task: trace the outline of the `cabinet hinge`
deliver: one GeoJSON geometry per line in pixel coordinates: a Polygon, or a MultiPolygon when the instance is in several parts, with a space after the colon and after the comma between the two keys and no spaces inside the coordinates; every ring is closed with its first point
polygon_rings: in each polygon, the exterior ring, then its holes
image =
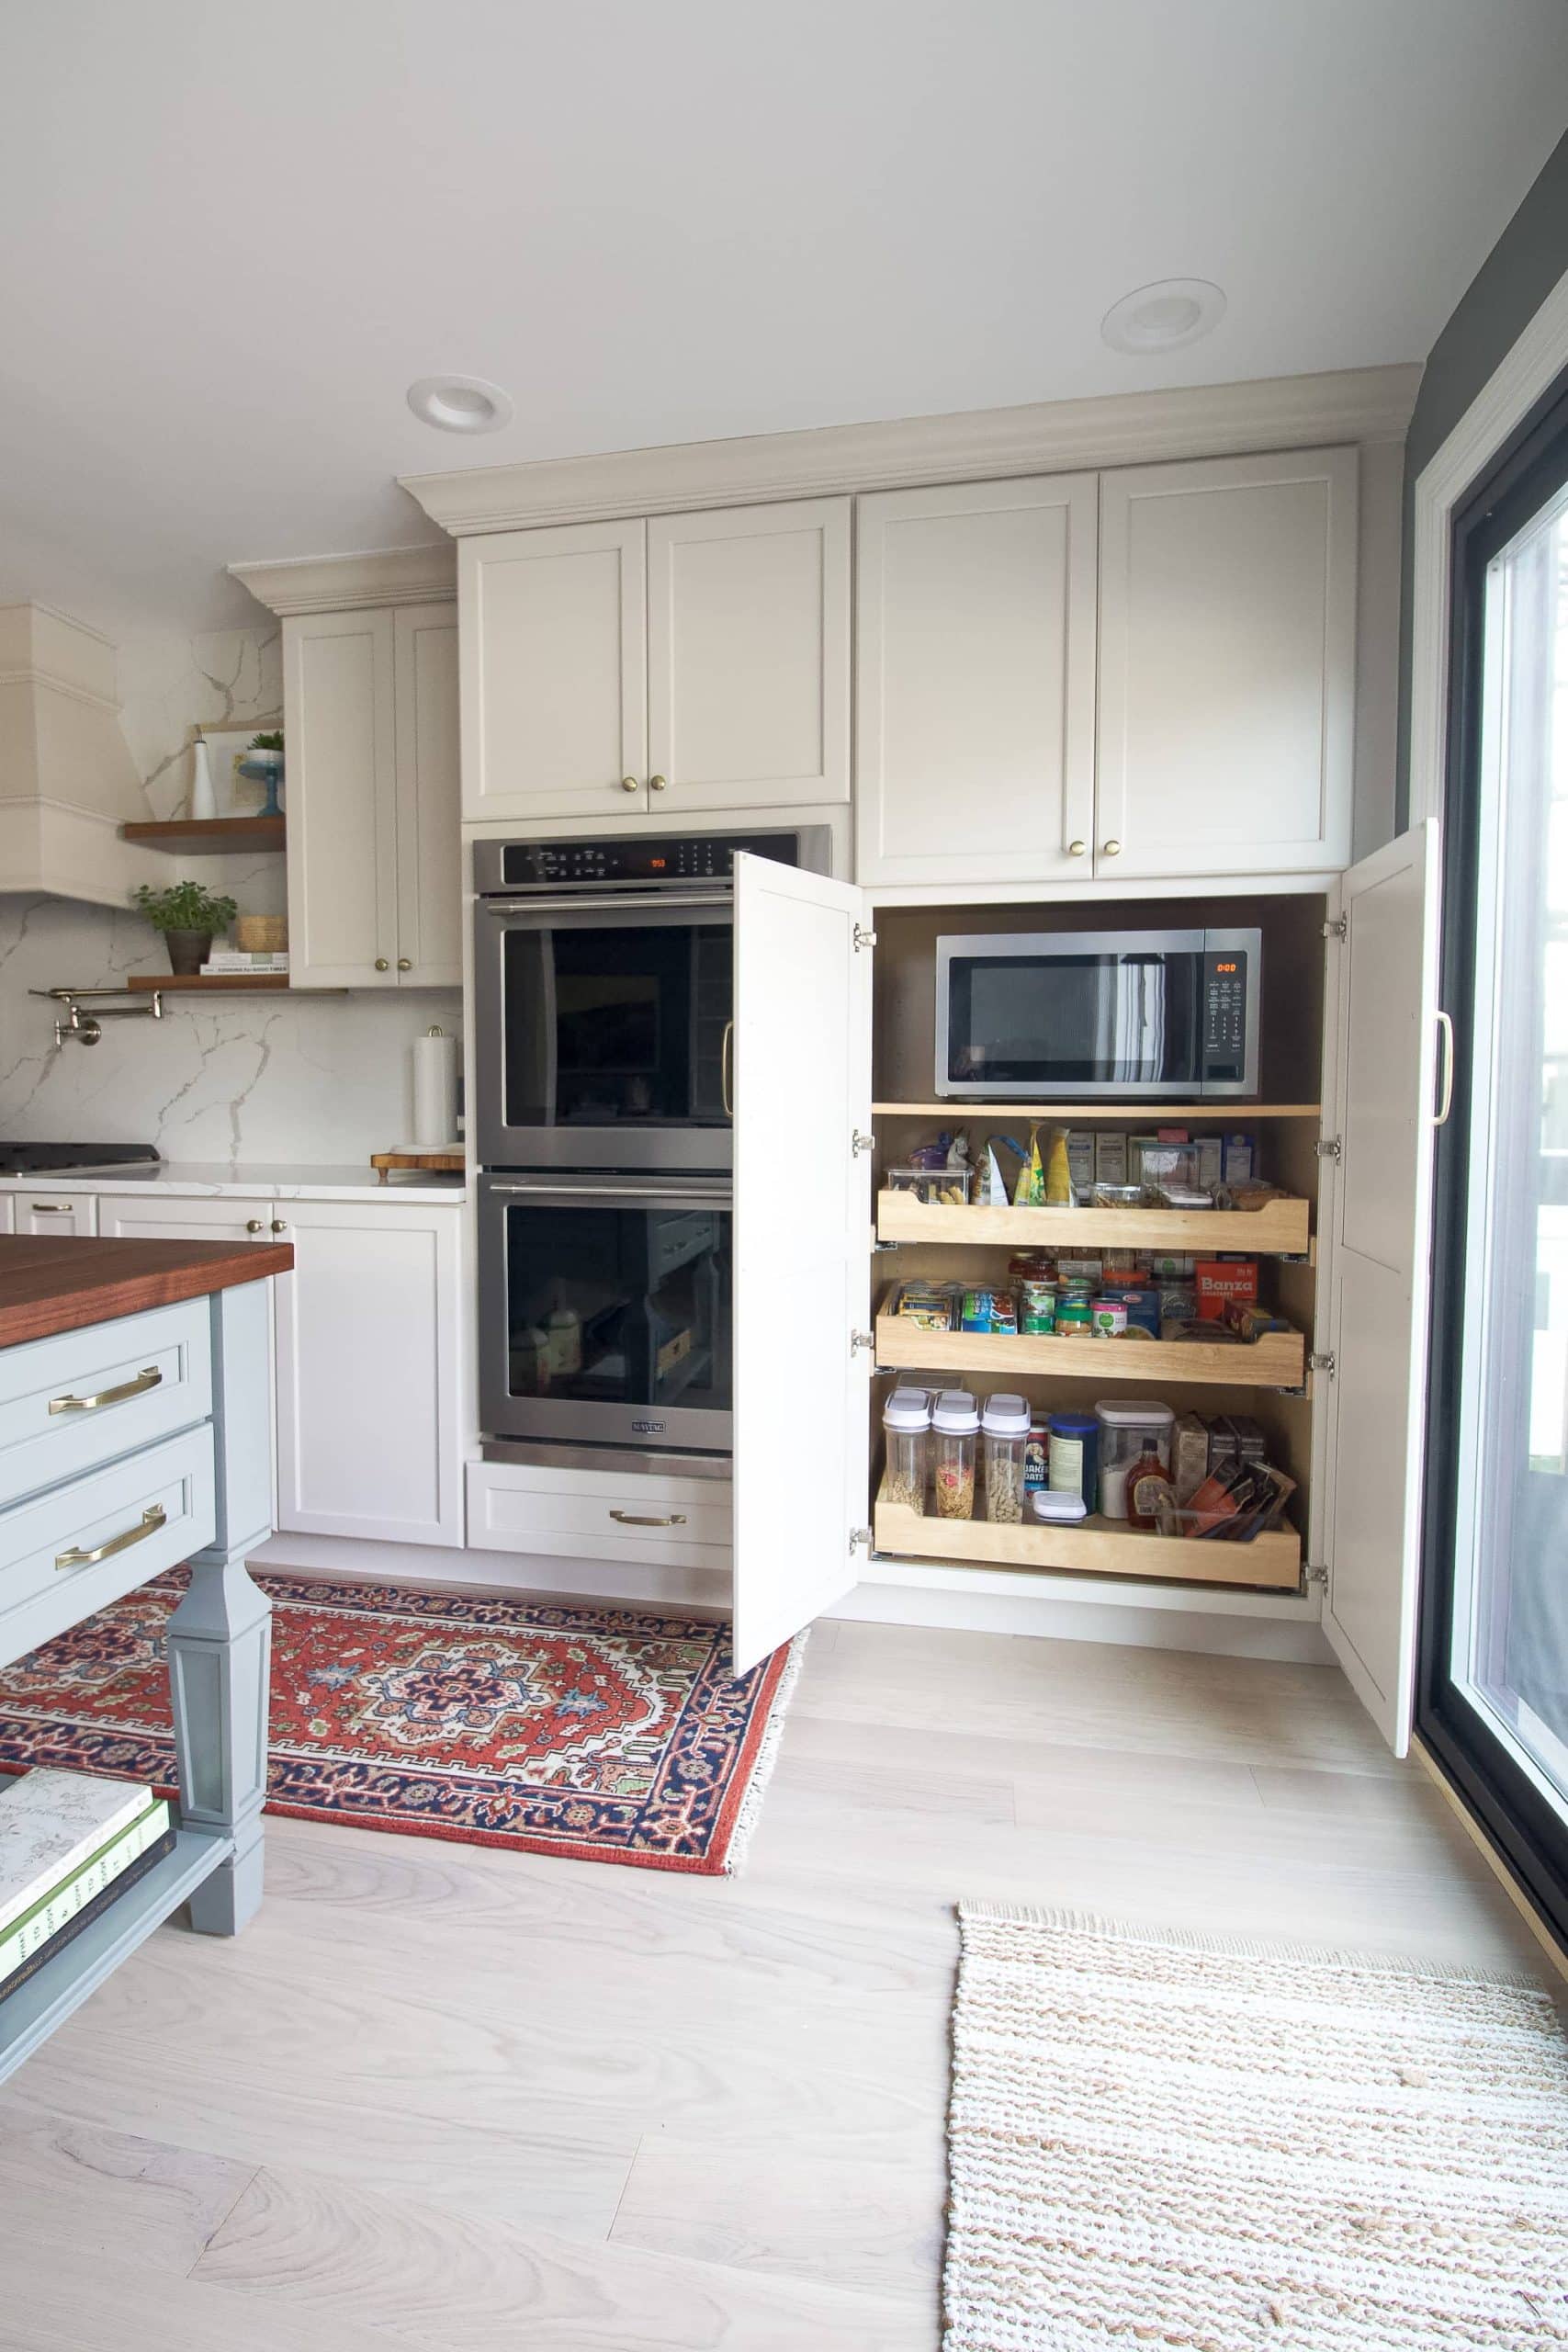
{"type": "Polygon", "coordinates": [[[857,924],[854,928],[852,936],[854,949],[858,952],[874,947],[876,944],[877,934],[875,929],[857,924]]]}
{"type": "Polygon", "coordinates": [[[850,1530],[848,1549],[852,1554],[857,1548],[863,1546],[869,1554],[872,1548],[874,1540],[874,1532],[871,1527],[860,1527],[850,1530]]]}
{"type": "Polygon", "coordinates": [[[1348,935],[1348,916],[1342,914],[1338,918],[1324,922],[1322,928],[1323,936],[1326,939],[1332,938],[1343,941],[1348,935]]]}
{"type": "Polygon", "coordinates": [[[856,1155],[874,1150],[876,1144],[876,1138],[874,1134],[862,1132],[857,1129],[852,1132],[852,1152],[856,1155]]]}
{"type": "Polygon", "coordinates": [[[851,1333],[851,1342],[852,1357],[857,1351],[863,1350],[874,1350],[875,1342],[874,1333],[856,1330],[851,1333]]]}
{"type": "Polygon", "coordinates": [[[1342,1139],[1336,1136],[1319,1139],[1314,1147],[1317,1156],[1337,1162],[1341,1162],[1343,1156],[1342,1139]]]}
{"type": "Polygon", "coordinates": [[[1328,1571],[1325,1564],[1308,1562],[1303,1568],[1303,1582],[1309,1586],[1319,1586],[1326,1589],[1328,1581],[1328,1571]]]}
{"type": "Polygon", "coordinates": [[[1312,1352],[1307,1359],[1309,1368],[1315,1372],[1320,1372],[1332,1380],[1337,1374],[1337,1358],[1333,1352],[1312,1352]]]}

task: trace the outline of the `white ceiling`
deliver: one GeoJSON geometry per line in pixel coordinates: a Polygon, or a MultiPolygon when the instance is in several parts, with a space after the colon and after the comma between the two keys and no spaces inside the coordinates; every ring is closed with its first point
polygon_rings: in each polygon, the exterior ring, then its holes
{"type": "Polygon", "coordinates": [[[431,532],[396,472],[1422,357],[1568,122],[1568,10],[1560,0],[0,0],[0,602],[37,595],[108,630],[258,618],[224,562],[408,543],[431,532]],[[1166,275],[1217,279],[1230,309],[1211,338],[1163,359],[1117,356],[1100,341],[1100,317],[1123,291],[1166,275]],[[438,434],[405,409],[409,382],[447,369],[496,379],[514,397],[515,422],[483,439],[438,434]]]}

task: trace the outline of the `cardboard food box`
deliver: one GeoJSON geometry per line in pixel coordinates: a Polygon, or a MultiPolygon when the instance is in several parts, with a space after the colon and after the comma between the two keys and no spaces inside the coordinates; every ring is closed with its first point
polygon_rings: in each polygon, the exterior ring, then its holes
{"type": "Polygon", "coordinates": [[[1223,1319],[1227,1303],[1233,1301],[1249,1307],[1258,1303],[1258,1270],[1257,1260],[1247,1259],[1200,1260],[1195,1263],[1193,1280],[1197,1302],[1197,1317],[1200,1321],[1218,1321],[1223,1319]]]}

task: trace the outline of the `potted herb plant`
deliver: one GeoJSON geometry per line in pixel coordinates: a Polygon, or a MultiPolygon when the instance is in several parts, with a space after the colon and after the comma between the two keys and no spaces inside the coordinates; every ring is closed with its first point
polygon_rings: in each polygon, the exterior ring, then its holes
{"type": "Polygon", "coordinates": [[[214,934],[229,927],[237,914],[237,903],[231,897],[211,895],[198,883],[185,880],[159,891],[144,884],[133,894],[134,903],[165,940],[173,975],[193,975],[198,973],[210,953],[214,934]]]}

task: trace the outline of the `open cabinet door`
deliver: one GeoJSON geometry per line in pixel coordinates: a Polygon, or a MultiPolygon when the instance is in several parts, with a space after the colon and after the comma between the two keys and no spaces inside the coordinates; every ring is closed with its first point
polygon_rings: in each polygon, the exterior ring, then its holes
{"type": "Polygon", "coordinates": [[[1397,1755],[1407,1751],[1411,1724],[1428,1313],[1440,873],[1437,821],[1428,820],[1345,874],[1341,905],[1346,926],[1338,957],[1337,1057],[1334,1125],[1342,1148],[1331,1220],[1327,1345],[1334,1358],[1327,1456],[1325,1632],[1349,1679],[1397,1755]]]}
{"type": "Polygon", "coordinates": [[[870,1126],[871,949],[858,888],[742,853],[735,857],[733,1405],[734,1486],[734,1650],[737,1673],[757,1663],[857,1582],[852,1534],[867,1518],[870,1351],[854,1346],[853,1333],[869,1331],[869,1161],[855,1150],[855,1135],[870,1126]]]}

